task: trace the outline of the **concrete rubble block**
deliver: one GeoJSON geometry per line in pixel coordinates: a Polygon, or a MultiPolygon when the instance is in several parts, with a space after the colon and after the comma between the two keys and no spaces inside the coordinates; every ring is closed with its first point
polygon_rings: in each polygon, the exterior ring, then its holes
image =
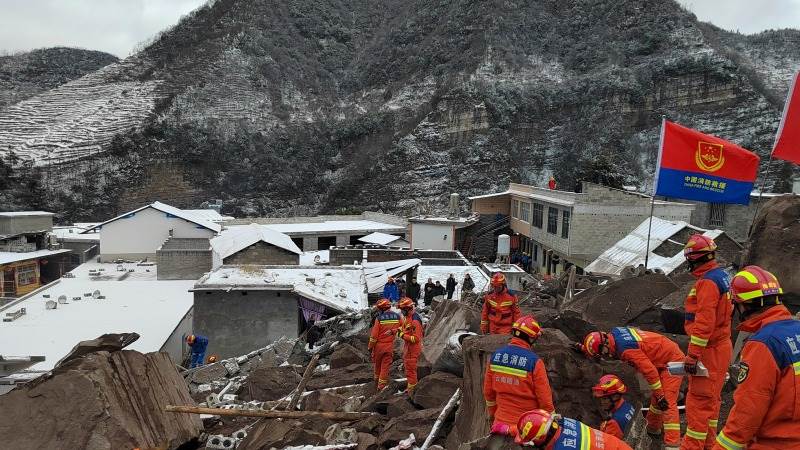
{"type": "Polygon", "coordinates": [[[457,389],[462,386],[462,379],[452,374],[445,372],[434,372],[431,375],[420,380],[413,392],[412,399],[415,404],[425,409],[443,407],[450,399],[457,389]]]}
{"type": "Polygon", "coordinates": [[[378,444],[383,447],[388,448],[395,446],[401,441],[408,439],[409,435],[413,434],[423,440],[430,432],[441,411],[440,407],[434,409],[430,409],[414,411],[392,419],[385,425],[384,429],[378,438],[378,444]]]}
{"type": "Polygon", "coordinates": [[[222,363],[225,368],[227,372],[228,376],[233,376],[239,373],[240,369],[239,364],[236,359],[227,359],[222,361],[222,363]]]}
{"type": "Polygon", "coordinates": [[[312,392],[303,398],[303,410],[310,411],[339,411],[348,399],[345,397],[332,392],[322,390],[318,390],[312,392]]]}
{"type": "Polygon", "coordinates": [[[87,354],[62,364],[47,375],[0,396],[0,438],[4,448],[81,448],[94,449],[153,448],[174,449],[198,437],[202,431],[202,423],[198,415],[164,412],[166,405],[194,405],[185,382],[167,353],[158,352],[145,354],[133,351],[118,351],[111,353],[101,351],[87,354]]]}
{"type": "Polygon", "coordinates": [[[205,448],[211,450],[230,450],[236,448],[240,440],[229,436],[219,435],[212,435],[207,439],[205,448]]]}
{"type": "Polygon", "coordinates": [[[337,346],[330,358],[330,369],[336,369],[343,368],[353,364],[359,364],[369,362],[369,358],[366,352],[359,350],[351,345],[346,343],[337,346]]]}
{"type": "MultiPolygon", "coordinates": [[[[312,445],[325,445],[325,439],[322,433],[314,430],[311,426],[314,420],[299,421],[272,419],[258,421],[250,430],[246,438],[239,443],[238,450],[257,450],[295,446],[312,445]]],[[[326,429],[331,425],[327,422],[326,429]]]]}
{"type": "Polygon", "coordinates": [[[354,423],[353,426],[359,433],[364,433],[376,436],[379,435],[388,421],[388,419],[384,416],[378,415],[374,415],[367,418],[361,420],[354,423]]]}
{"type": "Polygon", "coordinates": [[[301,377],[292,366],[276,367],[268,367],[260,366],[251,372],[237,393],[243,401],[253,401],[251,400],[264,401],[279,400],[294,390],[301,380],[301,377]]]}
{"type": "Polygon", "coordinates": [[[353,427],[346,427],[339,423],[331,425],[325,432],[324,437],[327,445],[354,443],[358,440],[358,433],[353,427]]]}
{"type": "Polygon", "coordinates": [[[194,392],[195,392],[199,394],[204,394],[212,391],[212,388],[210,384],[199,384],[201,385],[196,385],[194,388],[194,392]]]}
{"type": "Polygon", "coordinates": [[[277,357],[281,358],[283,362],[286,361],[291,353],[294,346],[297,340],[290,340],[285,337],[281,337],[271,345],[271,349],[277,357]]]}
{"type": "Polygon", "coordinates": [[[224,365],[220,362],[201,367],[190,375],[190,380],[195,383],[200,384],[207,384],[224,378],[227,376],[228,372],[224,365]]]}
{"type": "Polygon", "coordinates": [[[396,395],[379,403],[377,407],[380,411],[385,411],[385,415],[390,418],[398,417],[417,410],[405,395],[396,395]]]}
{"type": "Polygon", "coordinates": [[[431,366],[439,360],[446,347],[451,336],[460,331],[478,332],[480,321],[480,309],[471,307],[463,303],[451,301],[443,301],[438,304],[433,311],[427,327],[423,343],[423,355],[418,366],[427,374],[431,372],[431,366]]]}
{"type": "Polygon", "coordinates": [[[306,386],[309,391],[334,387],[365,383],[372,381],[374,376],[374,369],[372,363],[364,363],[362,364],[355,364],[339,369],[332,369],[326,372],[320,373],[315,373],[306,386]]]}

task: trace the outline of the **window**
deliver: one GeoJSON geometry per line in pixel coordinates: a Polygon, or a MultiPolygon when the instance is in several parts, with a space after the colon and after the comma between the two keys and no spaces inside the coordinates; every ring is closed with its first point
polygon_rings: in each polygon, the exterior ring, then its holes
{"type": "Polygon", "coordinates": [[[533,203],[533,220],[532,224],[538,228],[542,228],[543,224],[543,204],[533,203]]]}
{"type": "Polygon", "coordinates": [[[547,232],[553,234],[557,234],[558,218],[558,209],[553,207],[548,207],[548,215],[547,232]]]}
{"type": "Polygon", "coordinates": [[[18,286],[23,286],[37,283],[36,282],[36,264],[19,267],[17,269],[18,286]]]}
{"type": "Polygon", "coordinates": [[[530,222],[530,207],[531,207],[530,203],[525,202],[521,202],[521,211],[520,216],[521,220],[526,222],[530,222]]]}
{"type": "Polygon", "coordinates": [[[519,218],[519,201],[517,200],[512,200],[511,207],[511,216],[514,218],[519,218]]]}
{"type": "Polygon", "coordinates": [[[710,205],[709,226],[715,226],[720,227],[724,226],[725,214],[725,204],[713,203],[710,205]]]}
{"type": "Polygon", "coordinates": [[[562,224],[561,237],[565,239],[569,238],[570,211],[565,210],[563,211],[562,212],[562,224]]]}

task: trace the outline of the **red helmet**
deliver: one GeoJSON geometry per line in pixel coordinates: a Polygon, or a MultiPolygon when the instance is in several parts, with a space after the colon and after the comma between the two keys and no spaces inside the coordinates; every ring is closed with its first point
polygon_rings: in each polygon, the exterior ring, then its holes
{"type": "Polygon", "coordinates": [[[407,297],[403,297],[399,302],[398,304],[398,308],[403,309],[413,308],[414,306],[413,300],[407,297]]]}
{"type": "Polygon", "coordinates": [[[783,294],[783,291],[776,277],[770,272],[758,266],[752,265],[746,267],[735,275],[731,282],[731,289],[732,301],[736,304],[740,303],[749,304],[760,298],[763,306],[763,298],[766,297],[783,294]]]}
{"type": "Polygon", "coordinates": [[[491,279],[491,285],[494,287],[501,286],[505,286],[506,282],[506,278],[505,278],[504,274],[498,272],[493,275],[491,279]]]}
{"type": "Polygon", "coordinates": [[[542,333],[541,327],[536,320],[534,316],[530,315],[526,315],[514,322],[512,326],[512,334],[517,337],[521,334],[528,336],[531,341],[537,339],[542,333]]]}
{"type": "Polygon", "coordinates": [[[602,376],[597,385],[593,386],[592,390],[595,397],[606,397],[618,394],[623,394],[627,392],[627,388],[620,378],[612,374],[602,376]]]}
{"type": "Polygon", "coordinates": [[[207,358],[207,362],[208,364],[215,363],[217,360],[218,359],[216,355],[211,355],[207,358]]]}
{"type": "Polygon", "coordinates": [[[712,238],[699,234],[694,234],[689,239],[684,248],[684,257],[688,260],[695,260],[717,250],[717,246],[712,238]]]}
{"type": "Polygon", "coordinates": [[[196,336],[192,334],[186,337],[186,342],[190,345],[191,345],[195,342],[196,338],[196,336]]]}
{"type": "Polygon", "coordinates": [[[380,310],[385,311],[391,308],[391,303],[388,299],[382,298],[374,305],[380,310]]]}
{"type": "Polygon", "coordinates": [[[592,358],[598,358],[601,356],[602,350],[603,345],[605,345],[607,338],[606,333],[600,332],[589,332],[585,337],[583,343],[583,350],[586,355],[592,358]]]}
{"type": "Polygon", "coordinates": [[[553,415],[541,409],[525,412],[518,420],[518,433],[515,439],[516,444],[531,444],[535,446],[541,446],[545,444],[550,430],[559,427],[553,415]]]}

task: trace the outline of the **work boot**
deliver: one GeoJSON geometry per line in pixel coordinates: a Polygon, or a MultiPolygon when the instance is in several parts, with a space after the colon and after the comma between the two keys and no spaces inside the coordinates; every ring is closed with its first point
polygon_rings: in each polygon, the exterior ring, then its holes
{"type": "Polygon", "coordinates": [[[646,429],[646,433],[652,438],[660,440],[663,432],[662,429],[659,429],[655,430],[648,427],[646,429]]]}

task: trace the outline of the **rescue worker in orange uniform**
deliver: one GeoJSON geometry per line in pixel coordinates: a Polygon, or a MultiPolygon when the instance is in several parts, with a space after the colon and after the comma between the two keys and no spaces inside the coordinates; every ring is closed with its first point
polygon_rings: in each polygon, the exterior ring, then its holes
{"type": "Polygon", "coordinates": [[[734,394],[734,404],[723,429],[716,438],[714,450],[731,450],[800,449],[800,321],[796,320],[781,302],[782,288],[774,275],[758,266],[747,266],[733,277],[731,285],[733,304],[741,319],[739,330],[754,333],[743,346],[737,379],[738,385],[734,394]]]}
{"type": "Polygon", "coordinates": [[[711,448],[714,444],[721,401],[721,393],[732,357],[731,327],[732,307],[730,300],[730,277],[716,262],[715,253],[717,246],[711,238],[696,233],[690,237],[684,249],[684,254],[692,274],[698,279],[685,301],[685,329],[690,341],[684,364],[689,379],[688,390],[685,401],[687,429],[681,446],[681,450],[697,450],[711,448]],[[698,362],[702,362],[708,370],[708,376],[695,376],[698,362]]]}
{"type": "Polygon", "coordinates": [[[490,283],[492,291],[484,297],[480,328],[482,334],[507,334],[511,333],[513,324],[520,318],[521,314],[518,304],[518,299],[508,291],[505,276],[501,273],[497,273],[492,276],[490,283]]]}
{"type": "Polygon", "coordinates": [[[632,450],[630,446],[620,439],[614,436],[592,428],[581,422],[570,418],[564,418],[540,409],[526,412],[520,417],[517,425],[519,433],[515,440],[517,444],[526,447],[533,447],[545,450],[632,450]]]}
{"type": "Polygon", "coordinates": [[[600,426],[600,431],[614,436],[620,439],[624,439],[626,434],[629,430],[636,413],[635,407],[624,399],[624,395],[627,391],[626,385],[615,375],[610,374],[602,376],[597,385],[593,386],[592,390],[595,397],[599,399],[601,408],[603,412],[604,420],[600,426]]]}
{"type": "Polygon", "coordinates": [[[368,347],[375,367],[374,372],[378,390],[384,389],[388,383],[389,372],[393,359],[393,352],[394,342],[397,332],[400,327],[401,318],[399,314],[391,310],[391,303],[388,299],[382,298],[376,304],[376,309],[378,309],[379,313],[374,322],[370,335],[368,347]]]}
{"type": "Polygon", "coordinates": [[[533,316],[523,316],[512,325],[512,338],[510,343],[500,348],[491,355],[484,379],[484,395],[492,428],[493,442],[495,446],[502,444],[508,436],[516,436],[516,423],[523,413],[531,409],[542,409],[553,412],[554,408],[550,386],[544,362],[531,349],[533,344],[542,334],[541,328],[533,316]]]}
{"type": "Polygon", "coordinates": [[[417,384],[417,367],[419,356],[422,351],[423,329],[423,324],[421,318],[415,311],[413,300],[407,297],[403,297],[398,304],[398,306],[402,312],[401,325],[398,331],[398,335],[404,342],[403,364],[407,380],[407,387],[406,392],[410,394],[417,384]]]}
{"type": "Polygon", "coordinates": [[[608,332],[594,332],[587,334],[581,347],[590,358],[598,358],[602,357],[622,360],[632,365],[644,376],[652,391],[649,412],[647,416],[647,432],[653,435],[660,435],[663,428],[665,450],[677,450],[680,443],[680,426],[677,403],[682,378],[668,374],[667,363],[675,361],[683,361],[684,355],[676,343],[658,333],[642,331],[634,328],[624,327],[617,327],[608,332]]]}

